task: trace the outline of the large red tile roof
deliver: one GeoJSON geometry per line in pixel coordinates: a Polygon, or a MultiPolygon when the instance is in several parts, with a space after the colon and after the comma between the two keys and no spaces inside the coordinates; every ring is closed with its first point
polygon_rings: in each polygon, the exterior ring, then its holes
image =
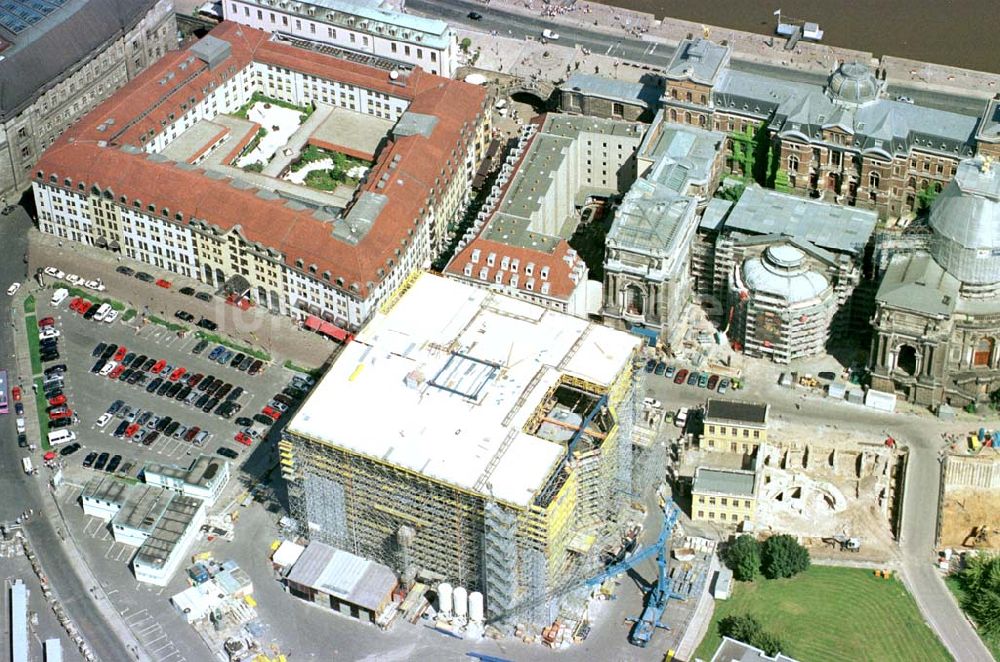
{"type": "Polygon", "coordinates": [[[184,223],[200,218],[227,231],[237,227],[246,239],[280,251],[286,264],[293,269],[300,258],[306,268],[315,263],[318,275],[330,270],[332,287],[339,278],[362,297],[397,261],[396,250],[405,251],[430,201],[438,198],[464,157],[463,146],[473,139],[479,115],[484,111],[486,93],[483,88],[416,70],[400,78],[402,84],[391,83],[393,93],[411,99],[410,112],[436,115],[438,120],[429,138],[419,134],[391,139],[381,151],[362,189],[385,195],[388,201],[366,235],[355,246],[334,237],[330,223],[315,219],[311,210],[299,211],[287,207],[282,200],[269,200],[258,196],[256,190],[235,188],[230,180],[207,177],[204,170],[183,167],[119,148],[123,145],[141,146],[140,136],[159,132],[171,112],[179,119],[193,96],[198,103],[217,85],[254,61],[267,62],[335,80],[347,80],[379,90],[375,83],[382,78],[389,85],[388,72],[268,40],[265,32],[223,21],[210,35],[231,43],[232,54],[214,70],[187,51],[172,52],[109,98],[68,131],[44,154],[37,167],[45,183],[54,174],[60,187],[70,177],[74,190],[81,181],[88,192],[94,186],[128,198],[128,205],[139,199],[144,210],[151,204],[168,209],[170,218],[182,212],[184,223]],[[379,189],[383,173],[390,174],[379,189]]]}

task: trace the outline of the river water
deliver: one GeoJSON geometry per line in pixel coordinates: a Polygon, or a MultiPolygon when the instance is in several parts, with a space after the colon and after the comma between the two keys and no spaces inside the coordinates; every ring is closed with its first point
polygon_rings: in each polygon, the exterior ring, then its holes
{"type": "Polygon", "coordinates": [[[871,52],[877,56],[885,54],[991,72],[1000,72],[1000,0],[831,0],[822,3],[815,0],[602,0],[607,4],[655,14],[659,18],[669,16],[690,21],[770,35],[774,33],[776,18],[772,13],[780,7],[784,21],[789,18],[818,23],[825,33],[822,43],[871,52]]]}

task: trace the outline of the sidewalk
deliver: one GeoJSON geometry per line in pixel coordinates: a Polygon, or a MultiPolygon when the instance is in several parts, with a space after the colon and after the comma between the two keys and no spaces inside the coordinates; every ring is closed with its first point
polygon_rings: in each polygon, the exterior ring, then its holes
{"type": "MultiPolygon", "coordinates": [[[[137,311],[137,317],[146,314],[179,323],[174,317],[175,310],[182,309],[191,313],[197,318],[203,316],[216,322],[219,326],[215,334],[228,337],[239,344],[261,349],[271,355],[273,362],[279,365],[287,359],[303,367],[312,368],[320,366],[339,346],[317,334],[301,329],[288,317],[275,314],[256,306],[244,311],[214,296],[210,303],[178,293],[181,287],[189,286],[201,291],[212,291],[209,287],[198,281],[124,258],[118,259],[118,254],[60,239],[32,229],[29,234],[28,258],[30,274],[46,266],[55,266],[65,272],[103,280],[107,290],[93,295],[114,299],[137,311]],[[125,265],[171,281],[171,289],[164,289],[115,272],[115,267],[125,265]]],[[[51,282],[51,277],[46,276],[46,283],[51,282]]]]}
{"type": "Polygon", "coordinates": [[[801,41],[792,52],[784,50],[785,40],[779,37],[712,26],[667,17],[660,21],[652,14],[629,10],[593,2],[566,2],[564,8],[556,3],[546,4],[539,0],[486,0],[485,6],[529,16],[546,18],[557,24],[569,25],[593,31],[657,42],[674,47],[685,37],[705,35],[716,42],[727,41],[733,46],[733,59],[753,62],[764,65],[792,68],[827,75],[838,62],[856,60],[886,68],[889,84],[986,99],[1000,91],[1000,75],[884,55],[877,62],[873,53],[801,41]]]}

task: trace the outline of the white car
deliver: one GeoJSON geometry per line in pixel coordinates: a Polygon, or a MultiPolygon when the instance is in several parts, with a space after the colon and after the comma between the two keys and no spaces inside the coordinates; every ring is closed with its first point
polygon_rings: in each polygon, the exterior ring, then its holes
{"type": "Polygon", "coordinates": [[[20,289],[21,283],[19,282],[13,282],[7,290],[7,295],[12,296],[20,289]]]}
{"type": "Polygon", "coordinates": [[[52,327],[48,327],[43,329],[39,332],[39,338],[42,339],[58,338],[61,334],[59,330],[52,327]]]}
{"type": "Polygon", "coordinates": [[[675,416],[674,423],[677,426],[683,428],[686,423],[688,415],[688,408],[682,406],[677,412],[675,416]]]}
{"type": "Polygon", "coordinates": [[[554,41],[559,39],[559,34],[549,29],[544,29],[542,32],[542,36],[546,39],[554,41]]]}
{"type": "Polygon", "coordinates": [[[96,423],[97,427],[103,428],[112,420],[113,414],[105,412],[97,419],[96,423]]]}
{"type": "Polygon", "coordinates": [[[75,285],[79,285],[83,282],[83,278],[75,274],[66,274],[66,280],[70,282],[71,284],[75,285]]]}
{"type": "Polygon", "coordinates": [[[57,268],[52,266],[49,266],[44,269],[44,273],[53,277],[57,279],[62,279],[65,277],[65,273],[57,268]]]}
{"type": "Polygon", "coordinates": [[[90,289],[97,291],[102,291],[107,290],[101,279],[96,279],[84,282],[84,286],[90,289]]]}
{"type": "Polygon", "coordinates": [[[18,417],[16,420],[16,428],[18,433],[26,433],[26,425],[24,417],[18,417]]]}
{"type": "Polygon", "coordinates": [[[102,368],[99,373],[102,376],[106,376],[112,372],[116,368],[118,364],[114,361],[108,361],[102,368]]]}
{"type": "Polygon", "coordinates": [[[103,321],[109,324],[113,322],[117,319],[119,314],[117,310],[112,309],[104,317],[103,321]]]}
{"type": "Polygon", "coordinates": [[[662,403],[658,400],[653,398],[645,397],[643,402],[645,406],[649,407],[653,409],[659,409],[662,407],[662,403]]]}

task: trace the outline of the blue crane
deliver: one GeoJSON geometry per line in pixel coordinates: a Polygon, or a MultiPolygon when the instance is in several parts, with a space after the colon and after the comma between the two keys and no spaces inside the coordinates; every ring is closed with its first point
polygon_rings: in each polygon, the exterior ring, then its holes
{"type": "Polygon", "coordinates": [[[662,528],[657,542],[640,550],[627,559],[609,566],[602,572],[584,582],[586,586],[592,587],[600,585],[605,581],[628,571],[644,561],[655,556],[658,568],[657,581],[651,585],[645,597],[645,606],[640,616],[629,620],[635,623],[629,638],[631,643],[644,648],[650,641],[656,628],[668,628],[660,621],[669,599],[684,599],[682,595],[672,592],[672,581],[667,572],[669,553],[668,544],[679,515],[679,509],[671,500],[664,505],[664,516],[662,528]]]}

